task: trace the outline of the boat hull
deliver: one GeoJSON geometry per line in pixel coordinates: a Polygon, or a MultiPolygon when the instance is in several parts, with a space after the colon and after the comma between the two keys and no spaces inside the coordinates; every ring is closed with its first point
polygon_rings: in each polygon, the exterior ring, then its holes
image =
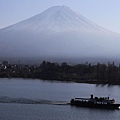
{"type": "Polygon", "coordinates": [[[96,108],[109,109],[120,109],[120,104],[100,104],[96,103],[96,104],[92,102],[86,102],[74,101],[74,100],[73,98],[70,102],[70,104],[75,106],[82,107],[96,108]]]}

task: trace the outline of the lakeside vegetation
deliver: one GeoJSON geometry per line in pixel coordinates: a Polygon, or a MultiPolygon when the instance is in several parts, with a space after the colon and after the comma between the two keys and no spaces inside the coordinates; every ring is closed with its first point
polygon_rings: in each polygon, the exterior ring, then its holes
{"type": "Polygon", "coordinates": [[[98,63],[94,65],[91,65],[93,64],[87,62],[83,64],[69,65],[65,62],[61,63],[61,64],[45,61],[44,61],[39,65],[31,65],[13,64],[9,64],[9,62],[7,61],[2,61],[4,62],[0,64],[0,78],[31,78],[35,79],[52,80],[67,81],[80,82],[87,83],[106,84],[120,84],[120,65],[116,66],[114,62],[112,63],[108,62],[108,64],[102,64],[98,63]]]}

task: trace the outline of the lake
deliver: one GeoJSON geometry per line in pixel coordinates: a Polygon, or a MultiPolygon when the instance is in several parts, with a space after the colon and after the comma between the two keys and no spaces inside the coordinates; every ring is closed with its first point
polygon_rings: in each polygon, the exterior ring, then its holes
{"type": "Polygon", "coordinates": [[[69,102],[71,98],[78,97],[90,97],[90,94],[94,94],[94,96],[102,97],[106,97],[110,96],[110,98],[114,98],[118,104],[119,102],[120,104],[120,96],[119,92],[120,90],[120,86],[118,85],[110,85],[112,86],[106,85],[85,84],[83,83],[75,83],[71,82],[67,83],[65,82],[49,81],[26,79],[11,79],[3,78],[5,79],[0,79],[0,120],[80,120],[107,120],[105,119],[114,120],[118,120],[120,117],[120,110],[112,110],[96,109],[88,108],[76,107],[65,104],[61,104],[57,105],[56,103],[67,103],[69,102]],[[39,100],[39,104],[37,103],[39,100]]]}

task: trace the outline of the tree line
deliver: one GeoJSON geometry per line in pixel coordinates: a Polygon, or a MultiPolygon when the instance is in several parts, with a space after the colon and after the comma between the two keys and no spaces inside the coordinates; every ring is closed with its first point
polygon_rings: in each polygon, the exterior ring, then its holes
{"type": "Polygon", "coordinates": [[[52,63],[44,61],[43,61],[41,65],[40,66],[41,69],[40,76],[43,79],[50,79],[63,80],[68,81],[83,82],[96,83],[100,83],[119,84],[120,82],[120,65],[118,66],[116,66],[114,62],[112,63],[108,62],[108,64],[103,64],[97,63],[96,65],[92,65],[92,64],[87,62],[83,64],[71,65],[69,65],[65,62],[64,61],[61,65],[57,63],[52,63]]]}
{"type": "Polygon", "coordinates": [[[46,80],[56,80],[65,81],[82,82],[92,83],[109,84],[120,84],[120,65],[116,66],[114,62],[110,63],[109,61],[108,64],[100,64],[102,63],[92,64],[87,62],[82,64],[70,65],[65,62],[64,62],[60,64],[54,62],[44,61],[39,65],[38,66],[30,65],[13,65],[9,64],[4,66],[5,65],[1,65],[0,68],[0,77],[6,77],[15,78],[13,77],[22,78],[34,78],[46,80]]]}

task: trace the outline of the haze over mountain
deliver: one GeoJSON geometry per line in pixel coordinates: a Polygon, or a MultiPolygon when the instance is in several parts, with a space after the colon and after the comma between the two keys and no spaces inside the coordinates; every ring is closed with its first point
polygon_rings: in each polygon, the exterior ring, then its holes
{"type": "Polygon", "coordinates": [[[50,8],[37,15],[13,25],[7,27],[0,30],[0,57],[62,57],[60,58],[67,57],[75,58],[88,57],[119,57],[120,55],[119,50],[120,52],[120,35],[97,25],[83,16],[76,12],[72,11],[69,7],[65,6],[54,6],[50,8]]]}

